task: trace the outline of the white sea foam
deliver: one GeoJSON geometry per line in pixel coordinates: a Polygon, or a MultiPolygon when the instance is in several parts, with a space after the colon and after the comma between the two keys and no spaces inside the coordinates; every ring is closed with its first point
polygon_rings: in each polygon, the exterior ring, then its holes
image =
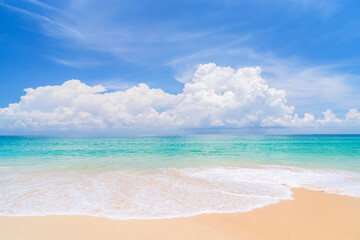
{"type": "Polygon", "coordinates": [[[69,215],[76,214],[98,216],[120,219],[133,219],[164,218],[188,216],[205,213],[243,212],[275,203],[282,199],[291,199],[291,188],[300,187],[356,197],[360,197],[360,173],[344,171],[311,169],[277,166],[261,166],[254,168],[220,167],[169,169],[163,169],[151,172],[141,171],[125,171],[89,172],[70,171],[64,172],[40,172],[0,171],[0,215],[13,216],[35,216],[52,214],[69,215]]]}

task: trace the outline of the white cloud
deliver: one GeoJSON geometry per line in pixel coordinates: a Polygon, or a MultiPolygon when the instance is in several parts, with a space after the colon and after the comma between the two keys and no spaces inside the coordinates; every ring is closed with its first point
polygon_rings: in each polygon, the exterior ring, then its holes
{"type": "Polygon", "coordinates": [[[329,109],[328,109],[324,112],[323,113],[324,117],[323,119],[319,119],[315,121],[321,124],[341,123],[343,120],[337,118],[335,114],[331,112],[333,111],[329,109]]]}
{"type": "Polygon", "coordinates": [[[18,127],[40,129],[47,128],[64,130],[73,129],[98,129],[117,128],[146,125],[157,125],[162,123],[168,117],[167,113],[160,114],[157,110],[164,107],[168,107],[178,102],[178,96],[168,94],[159,89],[151,89],[145,84],[140,84],[125,91],[118,91],[110,93],[105,93],[106,89],[100,85],[92,87],[86,85],[78,80],[70,80],[61,85],[41,87],[34,89],[25,89],[26,93],[21,99],[19,103],[10,104],[9,107],[0,109],[0,114],[1,118],[0,123],[2,128],[20,128],[18,127]]]}
{"type": "Polygon", "coordinates": [[[235,70],[229,67],[219,67],[214,64],[208,64],[204,65],[200,65],[194,75],[191,82],[185,84],[183,92],[183,98],[181,103],[171,110],[177,117],[178,121],[183,125],[200,127],[205,126],[232,126],[236,127],[253,126],[261,126],[264,118],[270,116],[274,118],[285,119],[291,117],[294,107],[286,105],[286,94],[284,91],[270,88],[261,76],[261,69],[258,67],[248,67],[235,70]]]}
{"type": "Polygon", "coordinates": [[[266,81],[261,76],[261,67],[244,67],[236,70],[230,67],[220,67],[212,63],[199,65],[191,80],[185,84],[182,92],[176,95],[167,93],[160,89],[152,89],[147,85],[143,83],[123,91],[107,92],[106,88],[100,85],[91,87],[77,80],[70,80],[60,85],[39,87],[35,89],[29,88],[25,90],[25,94],[18,103],[14,103],[5,108],[0,108],[0,128],[4,129],[57,130],[67,130],[78,129],[83,130],[100,129],[104,130],[117,129],[144,129],[163,128],[161,129],[228,127],[238,128],[245,127],[313,127],[337,125],[356,124],[360,125],[360,113],[355,109],[351,109],[346,115],[346,119],[339,119],[329,110],[325,110],[323,118],[315,119],[314,115],[306,113],[302,118],[294,112],[296,108],[287,104],[285,91],[269,87],[266,81]]]}
{"type": "Polygon", "coordinates": [[[344,69],[349,68],[354,61],[350,62],[337,62],[337,64],[315,65],[295,57],[288,57],[280,58],[270,52],[260,52],[250,48],[238,47],[232,45],[200,51],[191,55],[175,59],[173,63],[182,66],[177,68],[177,81],[184,83],[191,81],[192,77],[191,73],[195,71],[193,67],[197,62],[207,62],[215,60],[222,65],[239,66],[244,66],[259,65],[262,70],[263,76],[270,86],[274,88],[285,90],[287,95],[288,104],[296,107],[298,113],[304,114],[308,112],[319,113],[330,107],[335,111],[342,111],[360,105],[359,89],[356,83],[359,82],[360,76],[354,74],[344,73],[344,69]]]}
{"type": "Polygon", "coordinates": [[[346,115],[346,120],[347,122],[360,125],[360,113],[357,109],[353,108],[354,109],[350,109],[349,111],[346,115]]]}

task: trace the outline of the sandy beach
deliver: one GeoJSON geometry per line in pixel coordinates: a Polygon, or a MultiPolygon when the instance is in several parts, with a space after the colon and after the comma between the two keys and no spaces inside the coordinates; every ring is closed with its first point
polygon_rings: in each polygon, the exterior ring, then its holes
{"type": "Polygon", "coordinates": [[[260,240],[274,239],[318,239],[331,239],[356,240],[360,239],[360,199],[304,189],[294,189],[293,200],[283,200],[276,204],[271,205],[245,213],[225,214],[208,214],[191,217],[181,218],[150,220],[116,220],[86,216],[55,216],[33,217],[0,217],[0,240],[38,240],[47,239],[59,240],[70,239],[85,240],[100,239],[104,240],[117,239],[238,239],[260,240]]]}

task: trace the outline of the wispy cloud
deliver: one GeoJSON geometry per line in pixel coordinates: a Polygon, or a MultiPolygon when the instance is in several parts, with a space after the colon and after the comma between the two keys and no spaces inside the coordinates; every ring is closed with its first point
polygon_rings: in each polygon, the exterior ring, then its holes
{"type": "Polygon", "coordinates": [[[74,59],[70,60],[62,59],[58,58],[50,57],[50,59],[59,64],[61,64],[70,67],[79,69],[84,68],[91,66],[94,66],[103,64],[102,62],[94,60],[84,59],[74,59]]]}
{"type": "Polygon", "coordinates": [[[37,13],[21,8],[1,2],[0,1],[0,5],[7,8],[11,10],[25,15],[38,21],[43,27],[45,29],[49,30],[48,34],[49,33],[56,35],[65,35],[77,38],[83,38],[82,34],[80,32],[73,28],[60,22],[55,19],[37,13]]]}
{"type": "MultiPolygon", "coordinates": [[[[294,2],[303,7],[304,10],[310,10],[315,11],[320,14],[320,16],[324,19],[326,19],[333,15],[338,11],[339,7],[339,1],[337,0],[291,0],[294,2]]],[[[290,1],[286,0],[284,1],[288,2],[290,1]]],[[[279,1],[283,1],[285,0],[281,0],[279,1]]]]}
{"type": "Polygon", "coordinates": [[[32,4],[39,6],[39,7],[55,11],[57,10],[56,8],[52,6],[37,0],[24,0],[32,4]]]}
{"type": "MultiPolygon", "coordinates": [[[[251,35],[262,35],[258,32],[271,31],[277,28],[273,26],[265,29],[251,29],[238,34],[226,33],[229,29],[241,27],[258,19],[248,19],[241,21],[232,21],[228,24],[209,28],[196,27],[198,19],[194,16],[180,16],[179,20],[173,18],[145,21],[141,17],[142,13],[139,9],[147,9],[146,2],[137,3],[136,7],[130,2],[107,1],[100,3],[93,1],[64,1],[56,7],[38,0],[23,0],[30,4],[50,11],[42,11],[41,14],[25,9],[22,5],[21,9],[14,2],[1,4],[9,9],[28,16],[38,21],[42,28],[44,34],[66,40],[72,48],[86,49],[104,52],[117,57],[124,61],[139,64],[145,64],[158,60],[157,65],[175,65],[190,58],[196,58],[200,55],[207,55],[219,48],[219,42],[222,45],[233,44],[236,40],[244,43],[249,40],[251,35]],[[130,9],[139,10],[136,15],[138,19],[135,19],[126,11],[130,9]],[[185,53],[188,57],[182,57],[185,53]]],[[[329,12],[336,7],[335,1],[292,0],[296,3],[308,8],[329,12]]],[[[237,1],[217,2],[218,5],[239,4],[237,1]]],[[[217,12],[213,15],[222,14],[217,12]]]]}
{"type": "MultiPolygon", "coordinates": [[[[98,4],[91,2],[72,1],[63,3],[59,9],[37,0],[25,0],[29,3],[41,8],[53,10],[51,11],[44,11],[40,13],[17,6],[13,3],[9,4],[3,2],[1,5],[11,10],[35,19],[41,26],[44,34],[57,38],[68,40],[72,48],[86,49],[104,52],[117,57],[125,61],[130,62],[145,64],[159,55],[173,56],[183,51],[188,51],[196,46],[201,46],[201,42],[206,45],[209,42],[219,42],[221,38],[229,38],[221,33],[235,27],[239,27],[247,22],[237,22],[227,26],[217,27],[210,29],[194,29],[190,30],[182,25],[180,21],[141,22],[133,19],[127,19],[124,21],[119,21],[126,13],[122,8],[126,9],[126,4],[122,3],[113,5],[109,3],[103,4],[98,4]]],[[[233,36],[228,41],[232,41],[238,37],[233,36]]],[[[169,61],[163,56],[164,60],[161,64],[165,61],[169,61]]]]}

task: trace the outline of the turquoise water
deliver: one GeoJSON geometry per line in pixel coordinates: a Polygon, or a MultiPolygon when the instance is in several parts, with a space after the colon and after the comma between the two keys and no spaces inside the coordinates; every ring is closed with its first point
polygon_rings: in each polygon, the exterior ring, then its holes
{"type": "Polygon", "coordinates": [[[0,137],[0,215],[13,216],[33,216],[53,214],[70,215],[75,214],[97,216],[119,219],[150,218],[163,218],[189,216],[203,213],[248,211],[277,202],[282,199],[291,199],[292,188],[299,187],[355,197],[360,197],[360,135],[307,135],[285,136],[257,136],[201,135],[199,136],[130,137],[0,137]]]}
{"type": "Polygon", "coordinates": [[[302,135],[298,136],[196,136],[174,137],[4,137],[0,137],[0,167],[9,166],[23,168],[93,169],[99,170],[116,169],[146,169],[176,167],[190,167],[220,165],[265,164],[285,165],[306,167],[340,169],[354,171],[360,171],[360,135],[302,135]]]}

